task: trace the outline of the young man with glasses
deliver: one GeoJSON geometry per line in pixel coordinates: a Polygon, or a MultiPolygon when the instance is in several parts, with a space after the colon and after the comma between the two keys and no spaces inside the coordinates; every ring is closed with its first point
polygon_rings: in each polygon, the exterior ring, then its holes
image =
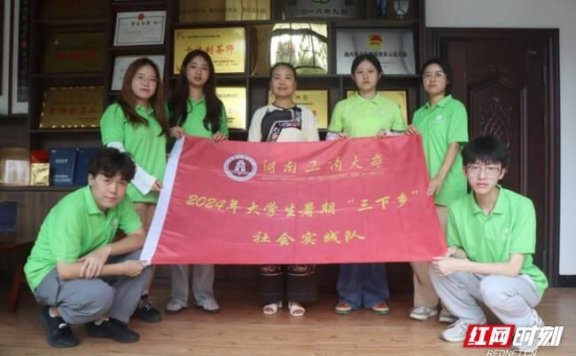
{"type": "Polygon", "coordinates": [[[543,322],[534,308],[539,303],[548,284],[546,276],[533,262],[536,243],[536,219],[534,206],[530,199],[502,187],[497,183],[506,175],[508,158],[505,145],[493,137],[488,136],[475,139],[464,148],[462,154],[465,173],[472,192],[450,205],[447,232],[447,255],[435,258],[430,269],[431,280],[445,307],[459,319],[442,333],[442,339],[451,342],[462,342],[465,338],[468,325],[486,323],[486,317],[478,302],[483,302],[504,324],[520,326],[543,326],[543,322]]]}

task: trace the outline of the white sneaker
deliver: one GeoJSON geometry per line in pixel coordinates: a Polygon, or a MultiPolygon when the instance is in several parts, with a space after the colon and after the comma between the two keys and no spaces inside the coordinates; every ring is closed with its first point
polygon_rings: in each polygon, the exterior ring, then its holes
{"type": "Polygon", "coordinates": [[[173,299],[170,299],[167,303],[165,307],[165,309],[166,313],[171,314],[175,314],[187,308],[187,306],[183,305],[179,302],[173,299]]]}
{"type": "Polygon", "coordinates": [[[452,324],[455,323],[458,319],[458,318],[451,314],[447,309],[443,308],[444,309],[441,309],[438,320],[442,323],[452,324]]]}
{"type": "Polygon", "coordinates": [[[474,324],[483,324],[487,321],[485,319],[480,322],[472,322],[472,323],[461,320],[458,320],[442,332],[441,335],[444,340],[450,342],[461,342],[465,340],[467,330],[469,325],[474,324]]]}
{"type": "MultiPolygon", "coordinates": [[[[533,336],[533,338],[528,337],[524,339],[520,340],[520,345],[514,346],[513,349],[522,353],[533,353],[538,350],[539,332],[537,331],[533,336]]],[[[535,310],[532,311],[534,321],[533,326],[540,327],[545,326],[544,322],[535,310]]]]}
{"type": "Polygon", "coordinates": [[[214,313],[219,312],[220,308],[220,307],[215,299],[212,298],[204,300],[202,303],[196,303],[197,307],[207,312],[214,313]]]}
{"type": "Polygon", "coordinates": [[[437,309],[434,307],[418,306],[420,307],[415,307],[411,309],[409,316],[411,318],[415,320],[423,321],[428,319],[430,317],[434,316],[438,314],[437,309]]]}

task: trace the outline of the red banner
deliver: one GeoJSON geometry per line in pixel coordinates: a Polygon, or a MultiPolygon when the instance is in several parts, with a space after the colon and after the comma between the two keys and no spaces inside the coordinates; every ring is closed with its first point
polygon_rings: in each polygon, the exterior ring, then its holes
{"type": "Polygon", "coordinates": [[[158,207],[141,258],[157,264],[197,263],[232,264],[285,264],[413,261],[428,260],[445,252],[444,240],[432,199],[425,194],[428,181],[420,136],[396,136],[381,139],[360,138],[326,142],[296,143],[255,143],[228,141],[216,143],[206,139],[187,137],[178,141],[171,155],[158,207]]]}

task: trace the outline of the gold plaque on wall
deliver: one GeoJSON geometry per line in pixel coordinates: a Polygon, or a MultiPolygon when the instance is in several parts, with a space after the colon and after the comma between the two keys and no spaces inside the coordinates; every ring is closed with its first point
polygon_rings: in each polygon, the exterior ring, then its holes
{"type": "Polygon", "coordinates": [[[180,0],[179,5],[179,22],[183,23],[190,22],[206,22],[229,21],[264,20],[269,20],[271,12],[271,0],[244,0],[240,1],[236,0],[180,0]]]}
{"type": "Polygon", "coordinates": [[[103,86],[92,86],[90,87],[50,87],[45,91],[39,128],[78,128],[99,127],[99,123],[103,110],[103,86]]]}
{"type": "Polygon", "coordinates": [[[216,73],[244,73],[245,69],[246,46],[245,31],[245,27],[226,27],[220,28],[178,29],[174,31],[174,61],[173,63],[174,73],[179,73],[181,63],[186,54],[192,50],[199,49],[206,51],[211,57],[215,68],[216,73]]]}
{"type": "Polygon", "coordinates": [[[235,0],[226,0],[226,4],[225,19],[228,21],[263,20],[270,20],[270,0],[245,0],[241,1],[235,0]]]}
{"type": "Polygon", "coordinates": [[[216,92],[217,96],[223,103],[225,107],[228,121],[228,129],[239,129],[246,130],[246,88],[242,87],[217,87],[216,92]]]}
{"type": "Polygon", "coordinates": [[[43,72],[48,73],[71,72],[69,73],[86,72],[98,72],[103,70],[104,58],[104,46],[105,42],[103,33],[85,33],[65,34],[58,33],[49,35],[46,39],[43,63],[43,72]]]}
{"type": "Polygon", "coordinates": [[[280,8],[283,18],[289,19],[312,18],[365,18],[367,6],[366,0],[343,0],[321,1],[304,1],[282,0],[277,0],[276,4],[280,8]]]}
{"type": "MultiPolygon", "coordinates": [[[[397,103],[403,116],[404,120],[407,125],[408,121],[408,95],[407,91],[403,90],[382,90],[377,93],[397,103]]],[[[346,96],[349,97],[357,91],[351,90],[346,91],[346,96]]]]}
{"type": "Polygon", "coordinates": [[[213,21],[225,21],[226,4],[226,0],[179,0],[179,22],[183,23],[190,22],[213,21]]]}
{"type": "MultiPolygon", "coordinates": [[[[327,129],[328,125],[328,90],[297,90],[292,99],[299,105],[305,106],[312,111],[315,117],[318,129],[327,129]]],[[[274,100],[274,95],[269,91],[268,102],[270,105],[274,100]]]]}

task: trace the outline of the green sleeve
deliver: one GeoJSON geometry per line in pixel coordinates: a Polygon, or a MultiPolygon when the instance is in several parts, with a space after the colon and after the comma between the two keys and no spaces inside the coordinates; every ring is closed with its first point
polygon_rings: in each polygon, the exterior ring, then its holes
{"type": "Polygon", "coordinates": [[[118,104],[111,104],[106,110],[103,114],[100,123],[100,127],[103,145],[113,142],[117,142],[124,143],[125,136],[124,133],[125,117],[123,112],[121,108],[118,104]]]}
{"type": "Polygon", "coordinates": [[[450,116],[450,123],[448,131],[448,143],[465,143],[469,141],[468,136],[468,122],[466,109],[462,103],[458,101],[455,102],[455,107],[450,116]]]}
{"type": "Polygon", "coordinates": [[[515,218],[511,228],[511,236],[510,253],[515,253],[532,254],[535,252],[536,238],[536,223],[535,210],[533,204],[530,200],[526,199],[522,204],[518,204],[515,208],[515,218]]]}
{"type": "Polygon", "coordinates": [[[332,132],[336,132],[338,133],[343,131],[343,122],[342,107],[341,103],[343,102],[338,102],[335,107],[331,118],[329,128],[328,126],[328,131],[332,132]]]}
{"type": "Polygon", "coordinates": [[[227,118],[226,109],[223,103],[222,104],[221,114],[220,121],[220,132],[225,135],[227,135],[229,134],[227,118]]]}

